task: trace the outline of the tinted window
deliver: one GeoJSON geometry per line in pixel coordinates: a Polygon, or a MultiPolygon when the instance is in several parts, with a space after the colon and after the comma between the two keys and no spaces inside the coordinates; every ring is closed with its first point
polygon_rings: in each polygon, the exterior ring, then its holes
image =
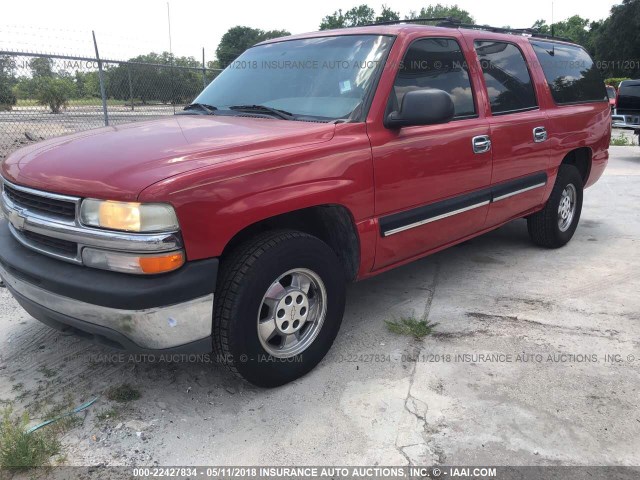
{"type": "Polygon", "coordinates": [[[620,85],[618,93],[618,110],[630,109],[631,110],[640,110],[640,81],[623,81],[620,85]]]}
{"type": "Polygon", "coordinates": [[[363,106],[373,85],[378,71],[392,42],[392,38],[378,35],[346,35],[338,36],[291,40],[261,45],[250,48],[234,61],[194,100],[224,109],[229,106],[258,104],[288,111],[296,115],[307,116],[323,119],[347,118],[363,106]]]}
{"type": "Polygon", "coordinates": [[[592,59],[582,47],[535,40],[531,42],[549,85],[553,97],[556,103],[562,104],[592,102],[607,100],[607,96],[603,80],[592,59]]]}
{"type": "Polygon", "coordinates": [[[481,65],[493,114],[506,113],[531,109],[537,106],[534,90],[525,60],[519,48],[512,44],[503,42],[483,41],[477,41],[475,46],[481,65]]]}
{"type": "Polygon", "coordinates": [[[404,58],[394,85],[395,99],[397,103],[394,109],[401,104],[404,94],[412,90],[431,88],[444,90],[451,95],[454,103],[456,117],[475,115],[475,110],[472,91],[466,62],[458,44],[455,40],[430,38],[416,41],[411,45],[404,58]]]}

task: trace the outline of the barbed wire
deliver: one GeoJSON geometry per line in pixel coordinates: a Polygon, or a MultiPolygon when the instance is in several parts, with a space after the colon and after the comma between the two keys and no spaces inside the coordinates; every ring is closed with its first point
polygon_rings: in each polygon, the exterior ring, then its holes
{"type": "MultiPolygon", "coordinates": [[[[95,54],[91,29],[80,29],[47,27],[9,24],[0,26],[0,50],[9,50],[27,53],[58,55],[72,55],[92,58],[95,54]]],[[[130,36],[125,34],[96,30],[96,36],[101,56],[107,58],[133,58],[153,52],[160,54],[169,50],[168,45],[160,45],[156,42],[142,38],[130,36]]],[[[201,59],[202,51],[198,50],[183,56],[192,57],[197,60],[201,59]]],[[[207,58],[212,59],[212,52],[207,58]]]]}

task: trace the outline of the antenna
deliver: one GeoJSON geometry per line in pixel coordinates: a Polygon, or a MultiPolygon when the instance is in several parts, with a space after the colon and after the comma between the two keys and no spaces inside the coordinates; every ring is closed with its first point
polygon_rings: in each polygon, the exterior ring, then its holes
{"type": "Polygon", "coordinates": [[[168,1],[167,4],[167,10],[168,28],[169,48],[169,53],[172,54],[172,44],[171,29],[170,10],[170,5],[168,1]]]}

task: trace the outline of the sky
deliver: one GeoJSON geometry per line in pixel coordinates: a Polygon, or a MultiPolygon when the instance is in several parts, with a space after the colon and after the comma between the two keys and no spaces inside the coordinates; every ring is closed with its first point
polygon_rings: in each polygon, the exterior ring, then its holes
{"type": "MultiPolygon", "coordinates": [[[[94,56],[91,31],[95,30],[101,57],[113,59],[126,59],[143,53],[169,51],[167,0],[98,0],[88,1],[68,0],[14,1],[4,0],[1,8],[0,27],[0,50],[13,50],[86,56],[94,56]]],[[[244,0],[227,1],[215,0],[170,0],[169,5],[171,24],[172,52],[178,56],[193,56],[201,60],[203,46],[207,62],[215,58],[215,49],[221,37],[231,26],[244,25],[266,30],[285,29],[293,33],[300,33],[317,30],[322,18],[338,9],[347,10],[362,3],[367,3],[379,12],[383,3],[400,13],[402,18],[412,10],[419,11],[421,7],[429,4],[429,0],[325,0],[321,1],[289,0],[250,1],[244,0]]],[[[499,26],[528,27],[541,18],[550,23],[552,16],[552,0],[523,1],[513,0],[437,0],[431,3],[455,4],[471,13],[477,23],[499,26]]],[[[556,22],[576,14],[592,20],[606,18],[612,5],[621,1],[609,0],[553,0],[553,17],[556,22]]]]}

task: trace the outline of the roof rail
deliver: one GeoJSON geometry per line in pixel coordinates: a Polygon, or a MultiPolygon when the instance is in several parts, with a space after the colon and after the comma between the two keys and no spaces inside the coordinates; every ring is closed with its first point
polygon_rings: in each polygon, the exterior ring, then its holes
{"type": "Polygon", "coordinates": [[[524,35],[529,35],[532,37],[563,41],[572,43],[576,43],[569,38],[545,34],[541,33],[538,28],[510,28],[494,27],[486,25],[467,24],[461,23],[455,23],[452,27],[469,29],[484,30],[499,33],[504,33],[524,35]]]}
{"type": "Polygon", "coordinates": [[[569,38],[541,33],[537,28],[510,28],[494,27],[486,25],[467,24],[463,23],[458,19],[450,17],[434,17],[432,18],[420,18],[379,22],[366,25],[367,26],[393,25],[405,23],[420,24],[426,22],[440,22],[434,26],[452,28],[460,28],[480,30],[484,30],[497,33],[503,33],[523,35],[529,35],[532,37],[563,41],[572,43],[576,43],[569,38]]]}
{"type": "Polygon", "coordinates": [[[418,18],[399,20],[394,20],[374,23],[365,25],[366,26],[392,25],[406,23],[415,23],[419,24],[425,22],[441,22],[449,24],[459,24],[460,20],[450,17],[434,17],[432,18],[418,18]]]}

